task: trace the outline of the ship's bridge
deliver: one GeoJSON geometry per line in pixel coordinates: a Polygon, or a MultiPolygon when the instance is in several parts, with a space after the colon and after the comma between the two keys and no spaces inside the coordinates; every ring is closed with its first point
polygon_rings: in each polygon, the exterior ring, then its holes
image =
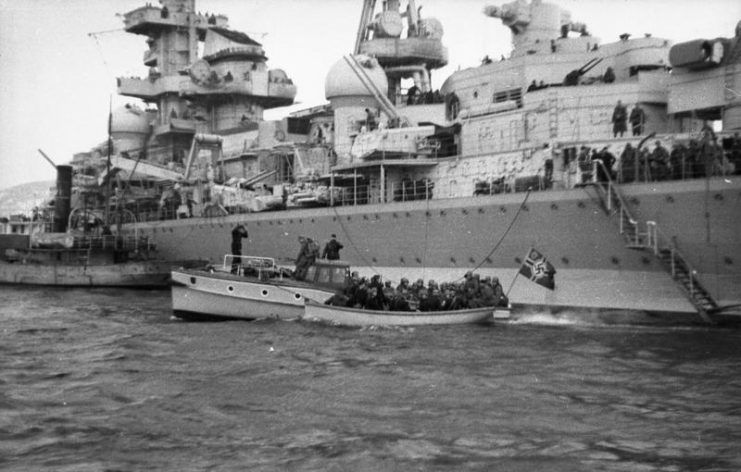
{"type": "Polygon", "coordinates": [[[228,17],[222,15],[207,17],[199,13],[188,12],[183,6],[182,11],[170,11],[169,9],[156,7],[151,5],[148,5],[131,11],[125,14],[124,19],[124,23],[125,31],[135,34],[145,35],[149,35],[154,31],[165,29],[170,29],[177,27],[189,26],[189,17],[192,18],[194,28],[195,27],[200,39],[204,37],[208,28],[212,26],[225,27],[228,25],[228,17]]]}
{"type": "Polygon", "coordinates": [[[209,69],[209,73],[205,75],[203,80],[195,80],[191,77],[183,76],[169,76],[153,78],[122,77],[117,79],[118,89],[119,94],[138,98],[148,101],[154,101],[165,94],[177,94],[183,96],[210,96],[241,95],[247,97],[253,97],[267,107],[273,107],[289,105],[293,102],[297,92],[297,88],[282,70],[249,71],[240,73],[228,71],[223,74],[219,74],[214,70],[209,69]]]}

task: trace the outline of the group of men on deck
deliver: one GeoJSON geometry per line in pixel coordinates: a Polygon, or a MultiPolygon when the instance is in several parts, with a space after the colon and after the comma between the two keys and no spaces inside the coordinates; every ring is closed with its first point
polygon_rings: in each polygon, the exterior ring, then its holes
{"type": "Polygon", "coordinates": [[[646,120],[646,115],[644,111],[637,102],[629,115],[625,106],[620,99],[617,103],[614,109],[611,121],[613,125],[613,138],[618,136],[622,137],[627,130],[627,122],[630,122],[633,137],[642,135],[646,120]]]}

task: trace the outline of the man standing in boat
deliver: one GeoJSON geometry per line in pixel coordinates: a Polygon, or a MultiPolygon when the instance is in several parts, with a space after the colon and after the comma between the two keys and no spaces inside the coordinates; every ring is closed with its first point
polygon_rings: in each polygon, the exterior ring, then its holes
{"type": "Polygon", "coordinates": [[[241,260],[242,238],[248,238],[248,233],[246,229],[243,225],[237,225],[232,231],[231,252],[233,257],[232,260],[231,274],[237,274],[240,263],[241,265],[241,260]]]}
{"type": "Polygon", "coordinates": [[[322,254],[322,258],[329,260],[339,260],[340,258],[339,251],[344,247],[341,243],[337,241],[335,234],[331,234],[331,239],[327,242],[325,246],[322,254]]]}
{"type": "Polygon", "coordinates": [[[319,246],[314,242],[312,238],[303,236],[299,236],[298,240],[300,245],[300,250],[295,262],[295,267],[294,277],[298,280],[304,280],[310,266],[313,265],[319,254],[319,246]]]}

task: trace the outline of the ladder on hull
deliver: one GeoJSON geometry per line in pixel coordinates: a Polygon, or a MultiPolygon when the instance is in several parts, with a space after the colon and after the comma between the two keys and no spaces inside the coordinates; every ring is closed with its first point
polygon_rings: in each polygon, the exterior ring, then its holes
{"type": "Polygon", "coordinates": [[[646,221],[645,226],[645,231],[641,231],[639,222],[632,216],[624,199],[617,186],[613,182],[601,161],[594,161],[593,180],[590,184],[596,187],[605,209],[609,214],[616,215],[619,219],[619,230],[628,248],[645,251],[649,251],[658,259],[692,304],[705,322],[715,324],[709,314],[719,311],[719,306],[710,293],[701,283],[697,272],[680,252],[672,240],[660,230],[655,221],[646,221]],[[607,176],[607,180],[602,182],[596,180],[599,174],[607,176]],[[602,166],[603,173],[597,173],[597,166],[602,166]]]}

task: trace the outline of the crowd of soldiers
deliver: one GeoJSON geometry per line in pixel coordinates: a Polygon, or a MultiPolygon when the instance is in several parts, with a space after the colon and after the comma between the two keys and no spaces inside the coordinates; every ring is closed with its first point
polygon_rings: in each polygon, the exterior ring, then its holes
{"type": "Polygon", "coordinates": [[[651,146],[646,146],[638,149],[630,143],[626,144],[618,159],[605,147],[601,149],[591,149],[583,145],[577,154],[577,161],[582,173],[583,181],[590,180],[593,161],[601,161],[602,165],[597,167],[597,180],[606,181],[605,171],[609,172],[609,177],[620,183],[677,180],[741,173],[741,138],[737,136],[724,139],[722,145],[711,139],[691,140],[687,143],[675,143],[669,150],[658,140],[651,146]]]}
{"type": "Polygon", "coordinates": [[[722,146],[711,141],[690,140],[688,144],[676,143],[668,151],[658,140],[652,150],[648,147],[637,150],[628,143],[620,157],[620,164],[618,170],[620,182],[677,180],[718,175],[728,175],[741,172],[741,140],[735,137],[729,142],[722,146]]]}
{"type": "Polygon", "coordinates": [[[426,285],[421,278],[411,284],[407,278],[402,278],[395,288],[390,280],[383,282],[380,275],[375,275],[369,279],[359,276],[357,272],[353,272],[348,285],[342,293],[338,293],[325,303],[332,305],[375,310],[398,311],[418,311],[425,312],[458,310],[494,306],[508,307],[508,300],[497,277],[482,277],[478,274],[471,272],[466,273],[462,281],[439,284],[430,279],[426,285]]]}

